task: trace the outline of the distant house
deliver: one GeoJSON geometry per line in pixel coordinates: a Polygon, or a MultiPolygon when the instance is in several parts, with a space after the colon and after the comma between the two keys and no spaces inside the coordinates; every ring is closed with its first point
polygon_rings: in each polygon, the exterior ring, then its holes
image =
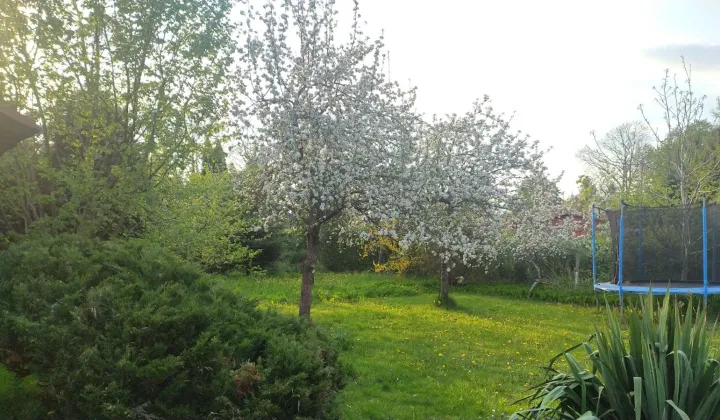
{"type": "MultiPolygon", "coordinates": [[[[573,231],[573,238],[577,238],[584,237],[590,234],[590,225],[589,214],[577,211],[566,210],[555,217],[552,221],[552,226],[559,226],[569,221],[569,222],[573,223],[572,233],[573,231]]],[[[598,216],[595,223],[597,225],[606,221],[606,217],[598,216]]]]}

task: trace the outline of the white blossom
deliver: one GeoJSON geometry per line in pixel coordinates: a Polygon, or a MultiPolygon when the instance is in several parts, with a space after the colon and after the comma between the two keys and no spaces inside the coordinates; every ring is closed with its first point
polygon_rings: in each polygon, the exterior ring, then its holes
{"type": "Polygon", "coordinates": [[[488,97],[473,104],[473,109],[465,115],[450,115],[444,118],[435,118],[423,128],[404,193],[406,207],[401,212],[407,234],[403,241],[424,243],[434,250],[447,269],[459,263],[466,265],[489,265],[497,257],[502,231],[503,213],[508,208],[509,192],[515,190],[523,179],[542,168],[542,153],[537,149],[537,144],[518,132],[510,132],[510,120],[493,111],[488,97]]]}
{"type": "Polygon", "coordinates": [[[540,267],[544,261],[553,260],[566,256],[576,247],[583,246],[583,238],[574,239],[574,232],[581,228],[577,223],[584,223],[584,218],[579,222],[575,222],[573,213],[565,210],[557,185],[557,179],[549,179],[545,174],[541,172],[526,180],[515,196],[512,212],[508,213],[505,224],[508,232],[503,251],[514,260],[526,262],[534,265],[540,276],[540,267]]]}
{"type": "Polygon", "coordinates": [[[394,201],[405,170],[404,162],[413,153],[415,126],[419,120],[412,111],[415,98],[414,90],[406,91],[384,77],[383,39],[371,40],[361,31],[357,2],[347,42],[339,43],[335,38],[337,25],[334,1],[268,0],[260,12],[249,6],[245,46],[242,51],[240,75],[249,94],[245,101],[237,107],[237,113],[250,129],[244,136],[249,160],[258,165],[263,186],[262,211],[269,217],[293,217],[292,221],[305,231],[308,244],[303,270],[302,314],[309,315],[309,292],[318,251],[316,245],[320,227],[343,213],[354,212],[365,215],[372,220],[387,220],[394,216],[396,207],[394,201]]]}

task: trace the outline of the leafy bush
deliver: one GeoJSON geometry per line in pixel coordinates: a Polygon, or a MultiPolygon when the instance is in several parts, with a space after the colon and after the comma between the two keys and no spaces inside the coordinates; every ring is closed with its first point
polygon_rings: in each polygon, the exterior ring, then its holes
{"type": "MultiPolygon", "coordinates": [[[[477,284],[469,284],[460,288],[463,292],[517,299],[530,299],[537,301],[572,304],[584,306],[594,306],[599,304],[603,299],[611,304],[617,304],[619,300],[617,293],[595,293],[591,284],[584,283],[576,287],[573,281],[567,280],[541,284],[530,293],[530,285],[526,283],[513,283],[494,281],[477,284]]],[[[633,296],[625,295],[626,300],[633,300],[633,296]]]]}
{"type": "Polygon", "coordinates": [[[296,231],[281,225],[275,227],[269,231],[262,229],[252,234],[247,242],[249,248],[256,252],[253,263],[262,269],[274,274],[300,273],[300,264],[305,257],[305,244],[301,235],[296,231]]]}
{"type": "Polygon", "coordinates": [[[148,242],[137,240],[104,242],[71,236],[34,238],[10,246],[0,257],[0,354],[8,368],[18,377],[35,374],[41,386],[41,399],[51,417],[104,419],[139,418],[196,419],[219,418],[263,419],[270,418],[335,418],[333,395],[343,386],[344,376],[334,341],[306,321],[257,310],[253,304],[202,276],[199,270],[148,242]]]}
{"type": "Polygon", "coordinates": [[[654,311],[654,299],[651,295],[642,302],[640,313],[632,312],[629,322],[629,336],[626,340],[620,325],[608,306],[608,319],[604,328],[597,328],[591,343],[578,344],[586,349],[593,371],[588,370],[567,351],[551,361],[546,381],[535,388],[535,392],[527,398],[533,407],[516,413],[514,418],[577,419],[632,419],[659,420],[720,419],[720,363],[710,357],[710,339],[703,310],[695,311],[691,301],[682,317],[677,300],[673,306],[667,294],[663,303],[654,311]],[[559,372],[553,368],[553,362],[562,357],[569,365],[570,373],[559,372]]]}
{"type": "Polygon", "coordinates": [[[39,389],[37,383],[37,379],[34,374],[26,376],[21,380],[17,380],[12,373],[7,370],[3,364],[0,364],[0,405],[2,412],[1,418],[6,419],[30,419],[41,418],[45,410],[39,402],[39,389]]]}
{"type": "Polygon", "coordinates": [[[321,266],[325,271],[334,272],[354,272],[369,271],[373,269],[372,258],[366,257],[362,255],[362,249],[355,245],[346,244],[339,238],[337,233],[326,228],[321,235],[322,246],[319,253],[319,262],[321,266]]]}
{"type": "Polygon", "coordinates": [[[145,238],[158,244],[189,261],[198,263],[207,270],[218,272],[228,271],[234,269],[248,269],[257,251],[249,249],[246,243],[246,237],[251,234],[252,224],[246,208],[235,189],[232,176],[225,172],[218,173],[208,172],[203,174],[192,174],[186,179],[169,179],[158,187],[160,193],[146,224],[145,238]]]}

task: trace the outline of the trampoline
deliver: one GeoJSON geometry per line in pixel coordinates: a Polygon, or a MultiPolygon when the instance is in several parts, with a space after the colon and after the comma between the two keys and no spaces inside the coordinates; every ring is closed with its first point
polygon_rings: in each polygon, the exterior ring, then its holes
{"type": "Polygon", "coordinates": [[[707,205],[704,196],[702,204],[694,206],[653,207],[633,206],[622,201],[619,210],[605,210],[610,235],[608,239],[615,258],[610,273],[605,281],[599,283],[597,265],[598,211],[593,204],[591,219],[591,236],[593,287],[596,292],[618,293],[622,310],[624,294],[646,294],[663,295],[667,293],[679,295],[702,295],[705,303],[710,294],[720,294],[720,271],[718,255],[718,215],[720,208],[717,204],[707,205]]]}

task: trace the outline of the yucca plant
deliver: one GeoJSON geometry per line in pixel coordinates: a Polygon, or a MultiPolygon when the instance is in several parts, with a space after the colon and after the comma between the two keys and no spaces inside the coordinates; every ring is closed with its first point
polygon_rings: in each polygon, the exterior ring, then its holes
{"type": "Polygon", "coordinates": [[[720,372],[718,361],[710,357],[710,338],[715,327],[708,329],[705,311],[699,305],[695,307],[691,299],[682,316],[679,301],[666,295],[661,304],[655,305],[655,299],[650,295],[641,300],[640,307],[630,314],[626,339],[620,324],[608,305],[606,324],[595,328],[595,334],[586,342],[573,347],[553,358],[547,368],[546,380],[532,389],[532,394],[520,401],[528,404],[532,407],[515,413],[512,419],[562,419],[659,420],[720,419],[720,372]],[[569,353],[576,348],[585,348],[592,370],[588,369],[569,353]],[[569,372],[560,372],[552,366],[561,358],[567,362],[569,372]]]}

